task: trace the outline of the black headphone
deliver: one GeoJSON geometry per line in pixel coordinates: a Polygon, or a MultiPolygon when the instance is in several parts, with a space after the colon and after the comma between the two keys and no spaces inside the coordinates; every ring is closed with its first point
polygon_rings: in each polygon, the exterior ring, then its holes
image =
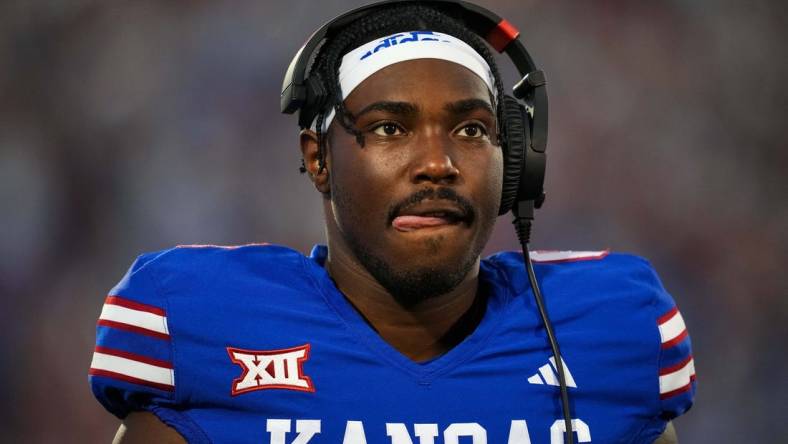
{"type": "MultiPolygon", "coordinates": [[[[504,174],[499,215],[503,215],[514,207],[515,202],[528,202],[528,208],[540,208],[545,198],[543,188],[546,158],[548,103],[543,72],[537,68],[524,46],[518,39],[519,31],[507,21],[485,8],[463,1],[434,0],[420,2],[458,19],[500,53],[506,52],[523,78],[512,88],[514,97],[505,95],[503,99],[503,132],[504,174]]],[[[281,112],[289,114],[298,111],[298,123],[303,128],[308,128],[315,117],[326,105],[329,99],[326,89],[319,78],[310,77],[308,70],[324,40],[354,21],[383,6],[410,3],[414,0],[389,0],[368,5],[350,11],[337,17],[320,27],[297,53],[289,65],[283,82],[280,99],[281,112]]]]}

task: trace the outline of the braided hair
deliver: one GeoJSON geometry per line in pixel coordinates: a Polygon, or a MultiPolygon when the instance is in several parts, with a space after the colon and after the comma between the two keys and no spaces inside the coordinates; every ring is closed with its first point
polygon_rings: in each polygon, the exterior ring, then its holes
{"type": "MultiPolygon", "coordinates": [[[[326,89],[329,99],[326,107],[317,114],[316,125],[318,148],[319,172],[325,168],[326,135],[322,129],[325,118],[332,107],[335,112],[335,121],[349,133],[355,136],[360,146],[364,146],[364,136],[355,126],[355,118],[346,108],[343,101],[338,72],[343,56],[360,45],[397,32],[427,30],[449,34],[465,42],[481,55],[491,69],[495,82],[497,101],[493,98],[499,128],[503,121],[503,100],[504,94],[500,75],[494,59],[485,42],[459,20],[428,6],[413,3],[401,5],[384,6],[352,23],[327,39],[316,56],[309,76],[318,76],[326,89]]],[[[499,144],[504,131],[498,130],[499,144]]],[[[305,172],[303,165],[301,171],[305,172]]]]}

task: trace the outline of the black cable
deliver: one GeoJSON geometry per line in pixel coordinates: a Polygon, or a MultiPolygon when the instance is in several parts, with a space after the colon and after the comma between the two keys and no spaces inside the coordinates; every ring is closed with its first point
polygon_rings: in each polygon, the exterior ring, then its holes
{"type": "Polygon", "coordinates": [[[574,444],[574,431],[572,426],[568,392],[562,359],[558,343],[554,333],[553,327],[546,310],[541,292],[537,281],[528,249],[531,227],[533,219],[534,201],[522,201],[516,203],[513,212],[515,216],[513,222],[522,250],[526,269],[539,313],[546,331],[547,335],[555,360],[559,383],[562,408],[567,436],[565,442],[567,444],[574,444]]]}

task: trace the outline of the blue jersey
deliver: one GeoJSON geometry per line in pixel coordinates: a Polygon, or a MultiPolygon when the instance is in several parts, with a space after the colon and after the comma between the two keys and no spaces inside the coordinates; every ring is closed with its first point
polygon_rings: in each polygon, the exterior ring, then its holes
{"type": "MultiPolygon", "coordinates": [[[[564,431],[555,365],[519,253],[502,253],[481,261],[479,290],[488,297],[485,315],[474,331],[446,354],[425,362],[413,362],[386,343],[340,293],[323,267],[326,247],[315,247],[310,258],[280,246],[182,247],[140,256],[106,300],[97,325],[97,342],[90,371],[91,388],[100,402],[119,419],[136,410],[150,411],[192,443],[351,444],[501,444],[562,444],[564,431]]],[[[680,313],[646,260],[623,254],[534,252],[535,268],[564,357],[576,443],[652,443],[662,432],[668,420],[685,412],[693,402],[695,373],[689,338],[680,313]]]]}

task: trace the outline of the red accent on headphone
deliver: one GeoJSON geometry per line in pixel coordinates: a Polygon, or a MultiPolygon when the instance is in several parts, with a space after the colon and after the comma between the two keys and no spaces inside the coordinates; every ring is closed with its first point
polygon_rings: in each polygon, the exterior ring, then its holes
{"type": "Polygon", "coordinates": [[[510,22],[505,19],[502,19],[495,28],[490,31],[486,39],[489,44],[497,51],[501,53],[511,41],[515,40],[519,36],[520,32],[510,22]]]}

